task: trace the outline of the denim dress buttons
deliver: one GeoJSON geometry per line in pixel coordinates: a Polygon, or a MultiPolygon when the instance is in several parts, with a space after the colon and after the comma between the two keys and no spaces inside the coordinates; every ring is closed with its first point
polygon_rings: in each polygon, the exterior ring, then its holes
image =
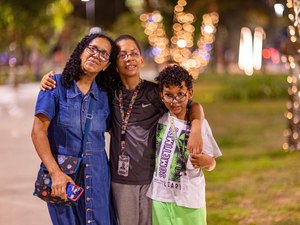
{"type": "Polygon", "coordinates": [[[67,89],[61,85],[61,76],[56,75],[53,80],[56,80],[57,88],[44,92],[40,91],[36,106],[35,114],[41,113],[47,116],[51,121],[48,131],[48,137],[52,153],[70,155],[78,157],[82,155],[81,145],[89,103],[91,98],[96,99],[93,108],[93,117],[86,145],[86,154],[83,156],[85,164],[84,174],[79,184],[84,188],[84,193],[80,198],[77,205],[73,206],[66,206],[48,203],[48,208],[53,225],[83,225],[87,224],[98,225],[109,225],[113,224],[112,219],[114,215],[111,204],[110,177],[110,173],[108,160],[105,149],[105,145],[104,134],[110,121],[109,120],[110,110],[108,102],[107,93],[94,82],[89,92],[85,96],[80,92],[75,82],[67,89]]]}

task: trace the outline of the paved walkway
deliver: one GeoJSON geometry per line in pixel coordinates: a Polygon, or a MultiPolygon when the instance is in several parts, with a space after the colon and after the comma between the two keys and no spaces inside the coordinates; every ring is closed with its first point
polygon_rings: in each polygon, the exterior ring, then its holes
{"type": "MultiPolygon", "coordinates": [[[[17,89],[7,85],[0,85],[0,155],[0,197],[0,225],[52,225],[50,220],[45,202],[32,195],[34,186],[34,182],[36,177],[40,162],[31,141],[31,132],[35,102],[39,91],[39,87],[37,83],[32,83],[28,84],[20,84],[17,89]]],[[[109,135],[105,134],[108,141],[109,135]]],[[[109,142],[105,143],[108,147],[109,142]]]]}
{"type": "Polygon", "coordinates": [[[32,144],[30,135],[33,119],[33,114],[35,101],[39,88],[37,83],[20,85],[16,90],[10,86],[0,85],[0,152],[1,156],[0,171],[0,179],[1,183],[0,188],[0,225],[50,225],[51,223],[45,203],[32,195],[34,183],[39,165],[40,161],[36,153],[32,144]]]}

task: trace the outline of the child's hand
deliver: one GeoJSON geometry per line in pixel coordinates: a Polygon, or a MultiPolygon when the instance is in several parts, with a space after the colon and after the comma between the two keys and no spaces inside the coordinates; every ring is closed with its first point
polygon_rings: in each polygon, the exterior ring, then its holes
{"type": "Polygon", "coordinates": [[[194,168],[202,168],[203,166],[203,154],[201,153],[190,153],[190,160],[194,168]]]}
{"type": "Polygon", "coordinates": [[[216,164],[216,162],[214,158],[208,155],[200,153],[196,153],[198,154],[190,154],[190,160],[192,164],[195,169],[205,169],[210,171],[214,169],[216,164]]]}
{"type": "Polygon", "coordinates": [[[47,89],[48,90],[52,90],[50,89],[57,87],[55,86],[56,82],[50,77],[53,76],[55,74],[54,71],[51,71],[49,72],[43,76],[43,77],[40,84],[40,89],[44,91],[47,89]]]}

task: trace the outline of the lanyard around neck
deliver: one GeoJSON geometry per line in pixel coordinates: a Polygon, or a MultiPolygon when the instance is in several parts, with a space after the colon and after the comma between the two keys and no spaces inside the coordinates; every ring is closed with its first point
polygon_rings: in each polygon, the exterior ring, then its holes
{"type": "MultiPolygon", "coordinates": [[[[190,125],[191,125],[189,120],[187,120],[187,124],[186,127],[184,140],[182,144],[182,146],[179,141],[180,140],[177,136],[177,134],[175,126],[174,118],[169,112],[170,125],[172,132],[173,137],[177,146],[179,150],[180,156],[180,162],[182,167],[181,168],[181,172],[185,172],[186,170],[186,163],[184,154],[187,144],[190,133],[190,125]]],[[[188,116],[188,113],[187,114],[188,116]]]]}
{"type": "Polygon", "coordinates": [[[140,88],[142,80],[140,80],[140,81],[136,88],[135,89],[131,99],[127,110],[125,115],[124,103],[124,99],[123,94],[121,89],[120,87],[119,94],[119,105],[121,116],[122,123],[121,130],[121,153],[123,157],[125,154],[125,136],[127,127],[129,120],[133,107],[134,104],[137,97],[137,95],[140,90],[140,88]]]}

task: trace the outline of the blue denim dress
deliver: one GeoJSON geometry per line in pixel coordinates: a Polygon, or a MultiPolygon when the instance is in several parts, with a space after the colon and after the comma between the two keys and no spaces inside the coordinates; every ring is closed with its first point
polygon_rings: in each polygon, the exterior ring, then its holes
{"type": "Polygon", "coordinates": [[[114,224],[113,219],[113,213],[111,204],[110,175],[108,160],[105,150],[105,145],[104,134],[107,129],[109,122],[110,109],[106,92],[94,82],[89,92],[84,96],[78,88],[75,81],[68,90],[61,85],[61,75],[53,77],[57,86],[55,89],[39,93],[36,105],[35,114],[43,114],[48,117],[51,122],[48,131],[48,137],[51,148],[52,154],[62,154],[76,156],[82,156],[82,150],[81,148],[88,107],[91,98],[96,99],[93,108],[93,117],[90,130],[87,141],[85,158],[86,166],[83,179],[79,183],[84,189],[84,195],[79,199],[77,206],[66,206],[48,203],[48,208],[53,225],[83,225],[87,224],[96,225],[109,225],[114,224]]]}

